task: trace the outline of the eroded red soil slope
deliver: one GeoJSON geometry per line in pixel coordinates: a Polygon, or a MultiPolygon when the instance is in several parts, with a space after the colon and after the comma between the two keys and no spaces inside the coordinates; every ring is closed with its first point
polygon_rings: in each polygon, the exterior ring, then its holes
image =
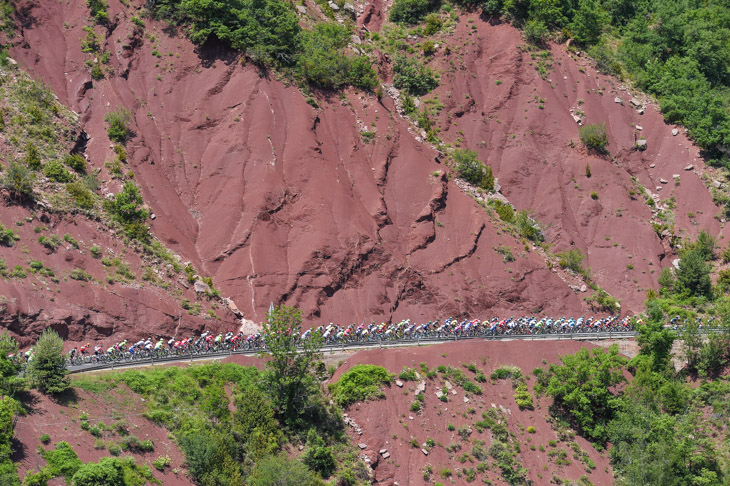
{"type": "Polygon", "coordinates": [[[363,454],[369,456],[378,484],[431,484],[435,481],[446,482],[450,478],[457,484],[467,484],[468,469],[477,470],[478,463],[486,463],[489,467],[475,474],[478,482],[488,479],[493,484],[507,484],[493,457],[478,458],[474,448],[481,440],[486,451],[495,442],[494,432],[488,428],[480,430],[476,423],[483,420],[483,413],[494,415],[507,427],[513,442],[520,445],[515,460],[528,471],[525,476],[536,484],[549,484],[555,477],[575,481],[585,474],[594,485],[613,485],[607,453],[600,454],[584,439],[567,431],[562,434],[551,425],[548,408],[552,400],[544,397],[535,400],[535,410],[520,410],[514,399],[514,390],[510,380],[490,380],[490,376],[495,369],[504,365],[519,367],[527,378],[528,389],[534,393],[532,370],[538,367],[545,368],[551,363],[559,363],[559,355],[572,353],[589,344],[571,341],[511,342],[485,342],[469,341],[427,347],[361,351],[345,360],[331,380],[336,382],[342,374],[356,364],[378,364],[397,374],[405,367],[416,369],[421,376],[417,381],[403,381],[403,388],[394,384],[384,389],[385,398],[352,405],[347,412],[363,433],[358,435],[356,427],[349,427],[348,432],[356,443],[364,444],[363,454]],[[478,383],[483,395],[466,392],[441,373],[429,379],[420,367],[422,362],[431,371],[442,365],[462,370],[473,382],[475,374],[464,367],[473,364],[488,377],[486,383],[478,383]],[[425,399],[419,412],[413,412],[410,408],[420,383],[425,384],[425,399]],[[448,402],[441,401],[435,394],[449,384],[448,402]],[[423,479],[429,465],[432,472],[429,480],[423,479]],[[424,445],[430,438],[435,442],[433,446],[424,445]],[[567,462],[558,460],[563,454],[565,450],[567,462]],[[379,454],[385,448],[390,457],[379,454]]]}
{"type": "Polygon", "coordinates": [[[86,151],[97,168],[113,153],[105,133],[104,114],[122,105],[132,110],[136,135],[128,145],[130,166],[156,216],[152,230],[181,255],[199,265],[251,320],[260,321],[271,301],[299,306],[308,317],[344,321],[397,318],[427,318],[447,314],[493,314],[525,312],[580,313],[584,306],[580,298],[544,265],[542,258],[496,228],[484,210],[436,171],[445,169],[435,159],[437,154],[417,141],[387,99],[381,106],[374,97],[348,93],[345,102],[334,97],[321,100],[321,109],[314,110],[296,88],[286,86],[221,49],[206,47],[197,50],[182,36],[148,20],[145,35],[135,35],[131,19],[140,3],[129,9],[112,0],[109,11],[113,20],[107,43],[114,74],[93,83],[83,63],[80,41],[88,14],[83,4],[65,5],[43,2],[29,8],[22,43],[11,51],[21,64],[46,81],[73,110],[80,111],[91,140],[86,151]],[[494,247],[510,246],[518,261],[506,265],[494,247]],[[358,121],[378,134],[369,145],[361,138],[358,121]]]}

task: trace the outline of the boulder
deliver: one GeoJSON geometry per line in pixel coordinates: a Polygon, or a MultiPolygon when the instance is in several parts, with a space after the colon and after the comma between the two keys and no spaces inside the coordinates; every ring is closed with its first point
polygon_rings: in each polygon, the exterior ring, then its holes
{"type": "Polygon", "coordinates": [[[340,7],[335,3],[331,1],[329,3],[328,1],[328,6],[334,11],[339,11],[340,9],[340,7]]]}
{"type": "Polygon", "coordinates": [[[679,132],[680,131],[676,128],[674,128],[671,133],[672,133],[673,136],[677,136],[679,132]]]}
{"type": "Polygon", "coordinates": [[[635,125],[636,130],[641,131],[643,130],[643,127],[640,125],[635,125]]]}
{"type": "Polygon", "coordinates": [[[358,446],[361,450],[363,450],[367,448],[367,445],[364,443],[359,443],[358,446]]]}
{"type": "Polygon", "coordinates": [[[304,15],[306,15],[307,11],[307,7],[302,5],[297,5],[296,8],[299,14],[304,15]]]}
{"type": "Polygon", "coordinates": [[[633,106],[638,107],[642,106],[641,105],[641,101],[634,97],[633,96],[630,100],[630,102],[633,106]]]}
{"type": "Polygon", "coordinates": [[[668,181],[663,178],[660,178],[660,183],[663,184],[668,184],[668,181]]]}
{"type": "Polygon", "coordinates": [[[574,120],[577,124],[581,124],[582,120],[580,116],[573,114],[572,116],[574,120]]]}
{"type": "Polygon", "coordinates": [[[355,7],[350,3],[345,3],[343,9],[344,7],[344,10],[350,13],[355,14],[355,7]]]}
{"type": "Polygon", "coordinates": [[[428,456],[429,452],[424,448],[421,449],[421,450],[424,455],[427,456],[428,456]]]}
{"type": "Polygon", "coordinates": [[[207,293],[211,290],[209,286],[204,282],[200,280],[196,280],[194,284],[194,289],[196,293],[207,293]]]}
{"type": "Polygon", "coordinates": [[[395,383],[396,385],[397,386],[401,388],[405,385],[404,384],[402,381],[398,380],[397,379],[395,383]]]}
{"type": "Polygon", "coordinates": [[[684,169],[686,171],[692,171],[694,168],[695,167],[691,164],[687,165],[684,169]]]}
{"type": "Polygon", "coordinates": [[[362,39],[361,41],[360,37],[355,34],[354,33],[351,37],[352,43],[356,45],[358,45],[362,44],[362,39]]]}
{"type": "Polygon", "coordinates": [[[623,100],[619,97],[615,97],[614,102],[616,103],[624,105],[623,104],[623,100]]]}

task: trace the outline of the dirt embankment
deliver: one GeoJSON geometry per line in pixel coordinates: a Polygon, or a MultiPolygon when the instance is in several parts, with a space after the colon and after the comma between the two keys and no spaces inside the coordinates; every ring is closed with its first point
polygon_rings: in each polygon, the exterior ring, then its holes
{"type": "Polygon", "coordinates": [[[456,484],[467,484],[468,470],[475,470],[477,482],[487,478],[494,484],[507,484],[494,458],[478,459],[474,447],[482,440],[487,451],[495,441],[495,431],[477,426],[485,414],[498,417],[507,427],[513,444],[518,444],[516,462],[527,469],[526,478],[537,484],[548,484],[555,478],[576,481],[585,474],[594,485],[611,485],[613,481],[607,452],[599,453],[585,440],[566,431],[561,441],[559,432],[551,426],[548,408],[552,400],[544,397],[535,400],[535,410],[520,410],[514,398],[515,391],[510,380],[490,380],[490,374],[502,365],[518,366],[525,376],[529,391],[534,394],[532,370],[538,367],[546,369],[549,363],[559,363],[559,355],[573,353],[582,347],[592,347],[589,343],[572,342],[531,342],[523,341],[501,342],[479,342],[472,341],[425,347],[362,351],[346,358],[331,380],[337,381],[342,374],[356,364],[378,364],[397,374],[406,366],[417,370],[421,377],[415,381],[403,381],[403,388],[394,384],[385,388],[385,398],[352,405],[347,412],[363,433],[359,435],[356,427],[349,427],[348,432],[355,442],[366,446],[361,452],[369,457],[379,484],[431,484],[436,481],[454,480],[456,484]],[[429,379],[420,367],[422,362],[431,371],[442,365],[462,370],[472,382],[477,374],[464,367],[471,364],[486,375],[487,383],[477,383],[482,390],[482,395],[466,392],[443,373],[429,379]],[[419,384],[425,385],[424,400],[418,413],[411,410],[419,384]],[[447,388],[448,402],[444,402],[435,394],[447,388]],[[423,477],[429,466],[432,472],[428,481],[423,477]],[[488,467],[480,471],[478,463],[486,463],[488,467]],[[380,454],[381,449],[387,449],[387,458],[380,454]]]}
{"type": "Polygon", "coordinates": [[[93,164],[107,174],[103,163],[112,153],[105,131],[104,115],[120,105],[132,110],[136,136],[128,143],[129,165],[157,217],[152,224],[154,232],[185,259],[196,263],[251,320],[260,321],[271,301],[300,307],[309,320],[342,322],[409,318],[428,319],[449,314],[487,315],[524,312],[579,313],[585,309],[581,299],[544,266],[543,259],[497,227],[482,208],[436,171],[444,171],[434,152],[413,138],[404,119],[394,114],[392,103],[348,91],[345,98],[323,97],[320,110],[310,106],[300,92],[245,64],[227,50],[210,45],[196,48],[184,37],[147,18],[144,33],[138,34],[130,18],[138,12],[139,0],[126,7],[110,1],[111,26],[102,49],[109,53],[112,72],[99,82],[90,79],[80,44],[88,14],[83,4],[68,6],[40,2],[29,8],[29,20],[21,31],[23,42],[12,49],[12,55],[35,75],[44,78],[61,99],[79,113],[91,138],[86,149],[93,164]],[[507,264],[494,248],[508,246],[518,260],[507,264]],[[373,142],[365,143],[358,126],[376,132],[373,142]]]}

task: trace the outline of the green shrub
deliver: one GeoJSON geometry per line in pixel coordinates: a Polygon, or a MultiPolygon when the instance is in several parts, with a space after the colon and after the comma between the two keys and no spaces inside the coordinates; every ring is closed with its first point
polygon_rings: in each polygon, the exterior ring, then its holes
{"type": "Polygon", "coordinates": [[[15,162],[10,162],[10,164],[3,174],[2,181],[2,186],[8,190],[16,199],[27,200],[33,199],[33,185],[35,178],[34,174],[30,171],[28,167],[22,165],[15,162]]]}
{"type": "Polygon", "coordinates": [[[489,205],[492,206],[497,213],[501,220],[509,223],[513,222],[514,218],[514,210],[510,204],[506,203],[496,199],[489,200],[489,205]]]}
{"type": "Polygon", "coordinates": [[[40,236],[37,241],[43,246],[51,251],[55,251],[61,243],[61,238],[56,234],[48,236],[40,236]]]}
{"type": "Polygon", "coordinates": [[[64,240],[76,249],[79,249],[79,245],[78,240],[71,235],[67,233],[66,233],[63,238],[64,240]]]}
{"type": "Polygon", "coordinates": [[[94,245],[89,248],[90,254],[91,254],[93,258],[98,259],[101,257],[102,252],[100,247],[96,245],[94,245]]]}
{"type": "Polygon", "coordinates": [[[325,478],[329,477],[333,473],[336,468],[335,459],[331,447],[327,447],[323,439],[318,435],[314,429],[310,429],[308,433],[307,440],[308,447],[302,457],[302,462],[307,465],[310,469],[319,473],[325,478]]]}
{"type": "Polygon", "coordinates": [[[396,57],[393,69],[394,76],[393,81],[395,87],[402,90],[411,95],[423,95],[436,88],[439,83],[437,75],[431,69],[424,65],[416,58],[400,55],[396,57]]]}
{"type": "Polygon", "coordinates": [[[66,183],[73,181],[74,177],[61,163],[55,160],[50,160],[45,166],[43,171],[46,176],[50,179],[57,182],[66,183]]]}
{"type": "Polygon", "coordinates": [[[418,376],[417,371],[412,368],[407,367],[409,366],[404,366],[400,373],[398,374],[398,378],[404,381],[414,381],[418,380],[418,376]]]}
{"type": "Polygon", "coordinates": [[[346,49],[351,39],[351,31],[347,26],[333,22],[316,23],[313,29],[302,33],[302,53],[298,56],[297,71],[307,82],[326,89],[336,89],[346,85],[351,85],[368,90],[374,89],[378,82],[377,74],[373,68],[370,60],[364,56],[346,55],[346,49]]]}
{"type": "Polygon", "coordinates": [[[91,191],[81,182],[72,182],[66,185],[66,189],[76,205],[82,209],[91,209],[95,203],[95,199],[91,191]]]}
{"type": "Polygon", "coordinates": [[[28,142],[26,146],[26,153],[24,161],[27,167],[32,170],[39,170],[41,167],[41,160],[39,151],[36,145],[30,142],[28,142]]]}
{"type": "Polygon", "coordinates": [[[69,155],[64,159],[64,163],[68,166],[73,170],[80,173],[85,173],[87,168],[86,161],[83,156],[77,153],[69,155]]]}
{"type": "Polygon", "coordinates": [[[412,402],[410,406],[410,411],[415,413],[420,411],[421,409],[421,402],[416,400],[417,401],[412,402]]]}
{"type": "Polygon", "coordinates": [[[523,382],[521,382],[517,385],[514,397],[517,404],[520,409],[527,409],[532,410],[534,407],[532,394],[528,390],[527,385],[523,382]]]}
{"type": "Polygon", "coordinates": [[[108,123],[107,132],[109,139],[120,144],[124,144],[131,135],[130,122],[131,124],[131,112],[125,108],[120,108],[120,109],[107,113],[104,120],[108,123]]]}
{"type": "Polygon", "coordinates": [[[518,233],[523,237],[534,242],[540,242],[544,241],[544,235],[535,221],[531,218],[526,210],[521,210],[516,213],[514,219],[514,223],[518,233]]]}
{"type": "Polygon", "coordinates": [[[435,34],[442,29],[443,23],[437,13],[431,13],[427,15],[425,19],[424,34],[428,36],[435,34]]]}
{"type": "Polygon", "coordinates": [[[14,246],[16,240],[17,242],[20,238],[13,230],[6,227],[0,223],[0,245],[10,247],[14,246]]]}
{"type": "Polygon", "coordinates": [[[428,13],[440,8],[441,0],[395,0],[390,10],[389,19],[394,23],[416,24],[422,21],[428,13]]]}
{"type": "Polygon", "coordinates": [[[528,43],[539,46],[543,45],[547,39],[549,31],[546,25],[541,20],[530,20],[525,23],[523,30],[523,37],[528,43]]]}
{"type": "Polygon", "coordinates": [[[535,434],[536,432],[536,428],[533,426],[528,426],[526,430],[528,434],[535,434]]]}
{"type": "Polygon", "coordinates": [[[40,441],[44,444],[48,444],[50,441],[50,435],[48,434],[43,434],[42,436],[41,434],[40,441]]]}
{"type": "Polygon", "coordinates": [[[237,0],[211,3],[194,0],[175,1],[169,0],[160,0],[153,3],[150,9],[157,18],[165,18],[177,23],[189,24],[189,37],[197,44],[202,44],[210,38],[216,38],[231,45],[233,49],[242,51],[257,64],[273,66],[289,65],[296,55],[300,44],[300,29],[298,17],[291,5],[283,0],[260,0],[256,2],[237,0]]]}
{"type": "Polygon", "coordinates": [[[90,281],[94,278],[93,277],[82,269],[78,268],[76,268],[69,273],[69,277],[74,280],[81,281],[90,281]]]}
{"type": "Polygon", "coordinates": [[[456,169],[460,177],[473,184],[478,186],[483,189],[490,192],[494,190],[494,179],[491,167],[487,165],[483,165],[479,160],[476,152],[471,150],[456,149],[452,155],[456,165],[456,169]]]}
{"type": "Polygon", "coordinates": [[[593,191],[590,194],[591,199],[596,200],[600,197],[599,196],[597,192],[593,191]]]}
{"type": "Polygon", "coordinates": [[[335,402],[344,407],[356,402],[384,396],[380,386],[385,385],[389,385],[393,380],[393,375],[389,374],[387,370],[380,366],[359,364],[354,366],[340,377],[338,381],[329,385],[329,389],[335,402]]]}
{"type": "Polygon", "coordinates": [[[67,442],[63,441],[55,445],[55,450],[42,451],[41,455],[46,461],[48,470],[52,477],[62,476],[68,479],[72,478],[82,465],[82,463],[73,449],[67,442]]]}
{"type": "Polygon", "coordinates": [[[107,0],[87,0],[87,4],[91,11],[91,15],[94,19],[96,23],[100,24],[104,24],[109,21],[108,8],[107,0]]]}
{"type": "Polygon", "coordinates": [[[160,456],[159,458],[152,462],[153,465],[157,470],[162,471],[167,467],[170,465],[171,461],[169,456],[160,456]]]}
{"type": "Polygon", "coordinates": [[[593,309],[612,313],[617,312],[620,308],[620,302],[602,289],[599,289],[590,296],[585,298],[585,300],[593,309]]]}
{"type": "Polygon", "coordinates": [[[587,275],[587,270],[583,267],[582,263],[585,257],[585,255],[578,249],[573,248],[567,251],[556,254],[560,267],[569,269],[579,274],[583,275],[587,275]]]}
{"type": "Polygon", "coordinates": [[[605,123],[601,123],[599,124],[588,124],[579,128],[580,139],[587,148],[595,150],[602,153],[605,152],[608,142],[606,127],[605,123]]]}

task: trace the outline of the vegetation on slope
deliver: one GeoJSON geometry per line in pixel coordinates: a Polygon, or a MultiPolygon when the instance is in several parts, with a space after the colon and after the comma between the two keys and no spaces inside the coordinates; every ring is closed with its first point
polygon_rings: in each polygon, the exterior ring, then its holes
{"type": "Polygon", "coordinates": [[[318,23],[310,30],[305,30],[300,27],[292,4],[279,0],[229,0],[212,4],[201,0],[159,0],[152,5],[153,16],[185,27],[192,41],[200,45],[211,39],[217,39],[227,43],[233,48],[240,51],[253,61],[263,66],[272,67],[290,75],[297,80],[327,89],[350,85],[372,91],[377,84],[377,76],[368,57],[348,50],[352,32],[350,24],[318,23]]]}

